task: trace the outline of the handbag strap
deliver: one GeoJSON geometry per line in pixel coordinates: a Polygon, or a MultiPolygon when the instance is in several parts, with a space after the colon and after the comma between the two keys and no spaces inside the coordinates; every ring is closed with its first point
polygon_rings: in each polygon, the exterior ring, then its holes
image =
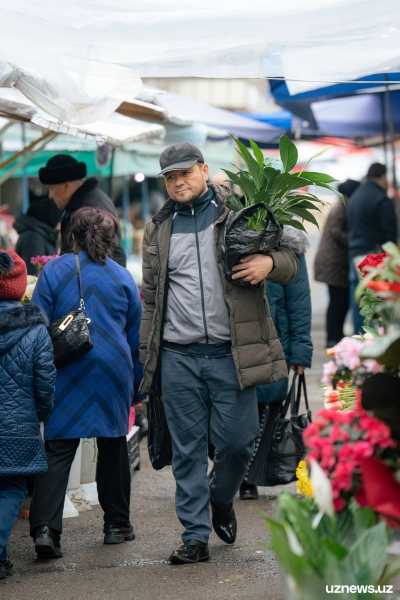
{"type": "Polygon", "coordinates": [[[301,400],[301,393],[303,388],[304,397],[306,408],[307,414],[311,422],[311,411],[309,407],[308,397],[305,376],[304,372],[303,374],[299,376],[299,381],[297,391],[296,401],[292,405],[292,416],[297,417],[299,412],[301,400]]]}
{"type": "Polygon", "coordinates": [[[80,309],[83,310],[85,309],[84,301],[83,296],[81,278],[80,263],[79,258],[77,253],[74,254],[75,258],[75,262],[76,270],[78,280],[80,299],[80,309]]]}
{"type": "Polygon", "coordinates": [[[293,375],[292,383],[286,399],[284,403],[282,403],[280,412],[279,416],[284,419],[286,416],[290,405],[292,414],[295,407],[296,382],[298,375],[297,369],[293,375]]]}

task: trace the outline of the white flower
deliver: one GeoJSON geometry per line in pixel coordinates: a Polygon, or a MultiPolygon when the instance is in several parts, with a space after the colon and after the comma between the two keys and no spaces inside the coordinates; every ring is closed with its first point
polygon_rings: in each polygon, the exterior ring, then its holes
{"type": "Polygon", "coordinates": [[[304,555],[304,550],[301,545],[296,535],[291,527],[286,523],[283,524],[288,540],[289,546],[291,550],[295,555],[300,556],[304,555]]]}
{"type": "Polygon", "coordinates": [[[334,514],[333,495],[331,485],[329,480],[325,473],[318,463],[314,460],[311,466],[311,474],[310,478],[312,483],[313,495],[320,512],[326,514],[332,518],[334,514]]]}

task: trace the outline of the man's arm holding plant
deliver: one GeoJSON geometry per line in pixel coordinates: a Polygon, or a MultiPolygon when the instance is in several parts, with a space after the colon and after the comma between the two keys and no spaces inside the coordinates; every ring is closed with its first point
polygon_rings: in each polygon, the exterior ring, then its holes
{"type": "Polygon", "coordinates": [[[279,247],[271,251],[268,255],[258,254],[250,255],[242,258],[240,264],[233,267],[232,269],[235,273],[231,279],[238,279],[242,278],[254,285],[265,279],[281,284],[290,283],[296,277],[298,270],[298,262],[296,256],[289,246],[282,242],[279,247]]]}

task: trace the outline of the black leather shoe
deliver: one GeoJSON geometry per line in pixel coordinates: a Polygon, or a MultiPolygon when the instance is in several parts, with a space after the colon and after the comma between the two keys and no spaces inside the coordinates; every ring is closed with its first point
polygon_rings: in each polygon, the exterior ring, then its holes
{"type": "Polygon", "coordinates": [[[105,524],[104,529],[104,544],[119,544],[125,541],[131,541],[135,539],[135,533],[133,527],[130,523],[127,523],[126,526],[107,524],[105,524]]]}
{"type": "Polygon", "coordinates": [[[42,526],[37,528],[34,540],[37,557],[39,559],[58,558],[63,556],[60,541],[60,534],[48,526],[42,526]]]}
{"type": "Polygon", "coordinates": [[[4,561],[0,561],[0,579],[4,579],[8,576],[14,575],[15,573],[15,568],[14,570],[13,565],[10,560],[6,560],[4,561]]]}
{"type": "Polygon", "coordinates": [[[177,550],[172,553],[169,558],[169,562],[176,565],[181,564],[195,563],[200,562],[207,561],[209,558],[209,550],[208,545],[193,539],[194,540],[189,540],[182,546],[177,550]]]}
{"type": "Polygon", "coordinates": [[[250,484],[246,482],[242,482],[239,492],[241,501],[242,500],[255,500],[259,499],[259,496],[257,486],[250,484]]]}
{"type": "Polygon", "coordinates": [[[228,544],[232,544],[235,542],[237,533],[237,523],[235,513],[233,507],[227,507],[227,509],[222,509],[215,507],[211,501],[212,513],[212,524],[215,532],[221,540],[228,544]]]}

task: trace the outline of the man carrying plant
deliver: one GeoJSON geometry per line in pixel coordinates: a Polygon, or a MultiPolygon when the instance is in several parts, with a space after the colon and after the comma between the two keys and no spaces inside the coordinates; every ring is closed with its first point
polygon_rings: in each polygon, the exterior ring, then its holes
{"type": "MultiPolygon", "coordinates": [[[[264,287],[243,287],[229,281],[224,277],[219,238],[223,224],[229,212],[226,202],[231,190],[223,185],[207,185],[208,168],[199,149],[187,143],[178,143],[167,148],[160,157],[161,173],[165,179],[169,199],[146,227],[143,244],[143,294],[145,303],[140,342],[141,360],[146,365],[140,392],[162,396],[173,447],[172,467],[177,486],[176,497],[176,512],[185,530],[182,536],[183,546],[172,553],[169,560],[174,564],[193,563],[209,559],[208,539],[212,529],[208,506],[211,501],[213,527],[219,538],[231,545],[236,540],[236,519],[232,504],[254,450],[254,442],[259,430],[256,385],[276,381],[287,377],[287,369],[281,346],[271,319],[264,287]],[[207,477],[208,458],[207,454],[209,432],[215,451],[213,476],[207,477]]],[[[234,280],[243,279],[254,285],[268,279],[282,284],[290,282],[296,276],[298,267],[295,256],[288,246],[282,244],[266,255],[257,254],[245,257],[235,268],[234,280]]]]}

